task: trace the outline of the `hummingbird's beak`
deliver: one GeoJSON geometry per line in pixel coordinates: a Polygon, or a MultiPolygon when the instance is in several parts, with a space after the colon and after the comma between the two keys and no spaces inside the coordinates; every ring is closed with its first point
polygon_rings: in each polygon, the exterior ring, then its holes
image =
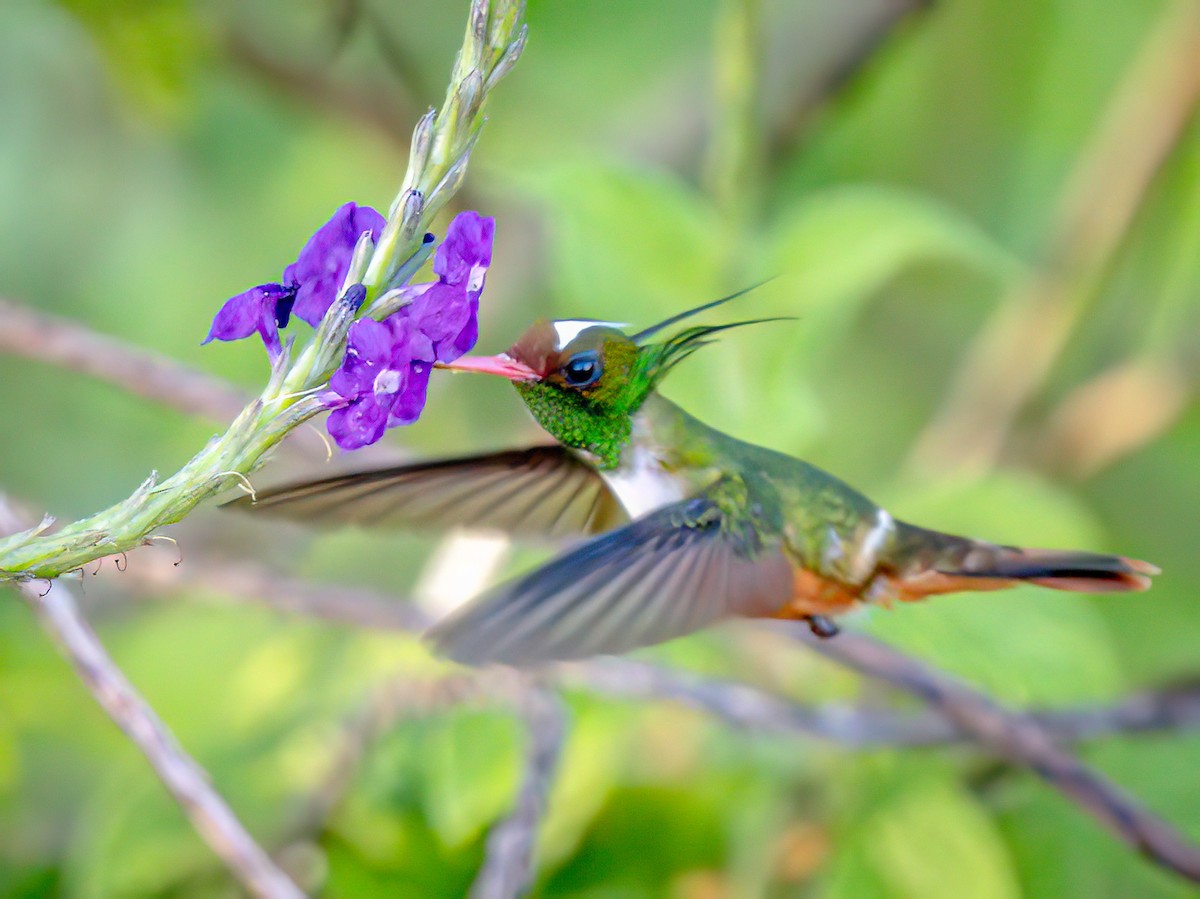
{"type": "Polygon", "coordinates": [[[449,363],[437,363],[435,367],[453,371],[464,371],[497,375],[515,382],[535,380],[539,378],[538,373],[524,364],[503,353],[492,356],[463,357],[449,363]]]}

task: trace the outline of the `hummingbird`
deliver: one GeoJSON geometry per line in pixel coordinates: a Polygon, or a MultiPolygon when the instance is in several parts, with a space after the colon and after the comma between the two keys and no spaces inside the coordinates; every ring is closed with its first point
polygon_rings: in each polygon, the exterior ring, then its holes
{"type": "Polygon", "coordinates": [[[990,591],[1028,583],[1059,590],[1101,593],[1146,590],[1158,568],[1141,560],[1090,552],[1020,548],[940,532],[901,521],[849,485],[805,461],[736,439],[698,420],[656,390],[673,368],[725,331],[766,320],[673,327],[746,291],[687,310],[630,336],[620,324],[589,320],[538,320],[504,354],[464,358],[441,367],[499,375],[511,381],[531,415],[556,443],[470,456],[419,462],[297,483],[236,500],[232,505],[293,519],[393,528],[479,528],[505,531],[515,537],[574,541],[551,561],[468,602],[432,627],[428,635],[438,653],[464,664],[524,666],[622,652],[683,636],[727,618],[804,620],[818,637],[838,634],[837,616],[860,607],[886,606],[959,591],[990,591]]]}

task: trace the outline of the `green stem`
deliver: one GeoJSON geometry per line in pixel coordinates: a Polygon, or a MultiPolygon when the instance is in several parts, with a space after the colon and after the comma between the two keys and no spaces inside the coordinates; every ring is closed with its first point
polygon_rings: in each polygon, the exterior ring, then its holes
{"type": "MultiPolygon", "coordinates": [[[[760,0],[721,0],[715,22],[714,69],[714,123],[706,170],[709,191],[718,210],[726,221],[733,236],[740,239],[755,218],[760,200],[761,138],[758,103],[761,46],[760,31],[760,0]]],[[[735,246],[740,242],[734,239],[729,245],[735,246]]]]}
{"type": "MultiPolygon", "coordinates": [[[[247,405],[223,435],[217,437],[167,480],[155,486],[153,477],[123,501],[48,535],[37,529],[0,539],[0,581],[58,577],[98,558],[137,548],[158,528],[179,521],[209,497],[252,472],[287,434],[325,409],[318,396],[343,355],[347,333],[361,307],[341,300],[335,302],[310,342],[294,358],[287,351],[273,366],[271,378],[261,396],[247,405]]],[[[484,122],[483,110],[488,93],[516,61],[526,40],[523,0],[473,0],[463,45],[456,60],[444,106],[439,114],[422,118],[415,131],[409,167],[382,234],[373,249],[367,241],[355,255],[350,280],[365,286],[367,313],[377,318],[396,310],[395,305],[377,301],[396,280],[413,274],[433,248],[425,242],[425,231],[462,182],[471,152],[484,122]]]]}

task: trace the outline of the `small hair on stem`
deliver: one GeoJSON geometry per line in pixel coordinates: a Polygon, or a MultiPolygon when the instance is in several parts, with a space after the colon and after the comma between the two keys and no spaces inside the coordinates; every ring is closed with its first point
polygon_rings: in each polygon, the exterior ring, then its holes
{"type": "Polygon", "coordinates": [[[179,567],[183,560],[183,555],[182,548],[177,539],[166,535],[150,535],[144,539],[142,545],[147,546],[151,545],[155,541],[165,541],[175,545],[178,552],[178,558],[173,564],[174,567],[179,567]]]}
{"type": "MultiPolygon", "coordinates": [[[[247,476],[240,472],[232,470],[217,473],[213,478],[231,477],[236,478],[239,482],[238,487],[251,497],[252,502],[257,502],[257,494],[255,489],[247,476]]],[[[170,538],[160,538],[163,539],[172,539],[170,538]]]]}
{"type": "Polygon", "coordinates": [[[326,451],[326,463],[331,462],[334,457],[333,445],[323,432],[316,425],[311,422],[306,422],[304,427],[311,429],[322,442],[326,451]]]}

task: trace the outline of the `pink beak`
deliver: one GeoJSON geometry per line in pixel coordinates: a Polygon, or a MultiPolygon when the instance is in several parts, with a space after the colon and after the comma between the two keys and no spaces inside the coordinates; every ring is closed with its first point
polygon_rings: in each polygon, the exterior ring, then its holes
{"type": "Polygon", "coordinates": [[[497,375],[512,381],[527,381],[539,379],[537,372],[504,353],[490,356],[463,357],[451,363],[438,363],[436,367],[453,371],[464,371],[497,375]]]}

